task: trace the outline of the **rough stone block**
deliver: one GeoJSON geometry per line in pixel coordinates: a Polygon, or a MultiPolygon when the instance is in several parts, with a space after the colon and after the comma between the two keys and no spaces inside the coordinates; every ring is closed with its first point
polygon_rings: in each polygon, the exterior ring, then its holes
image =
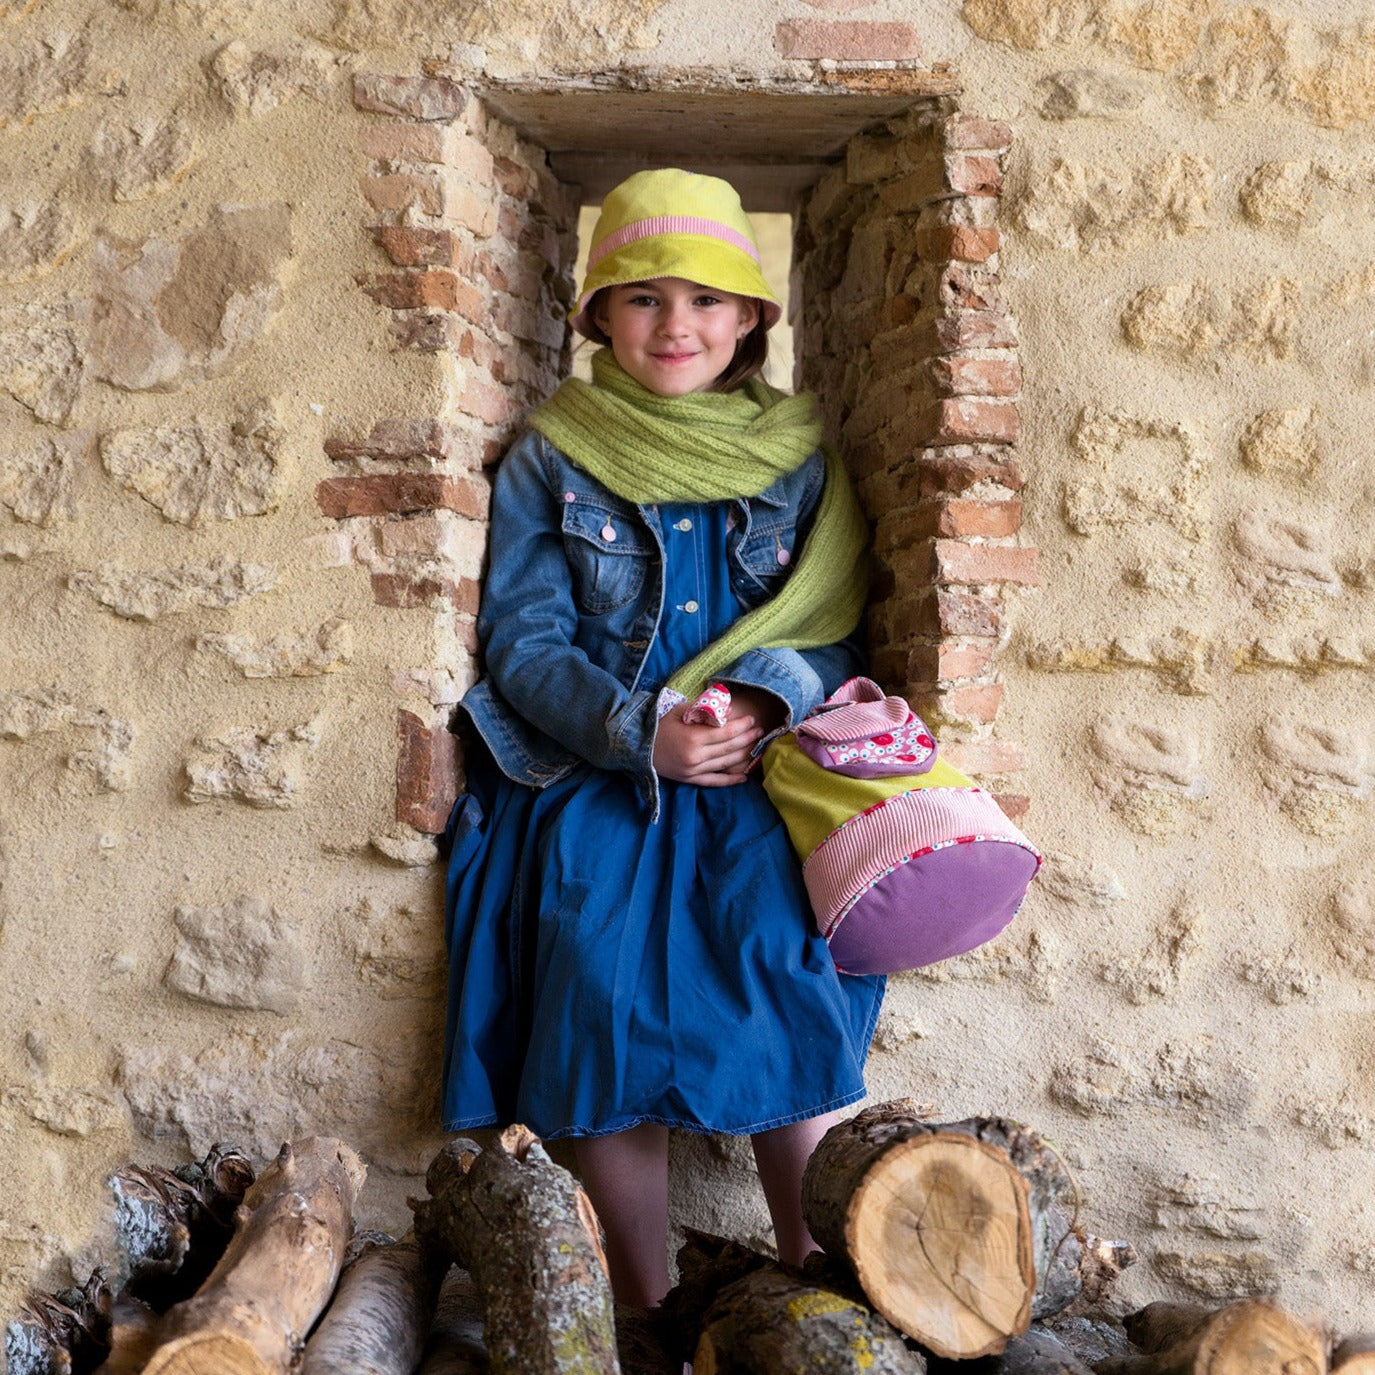
{"type": "Polygon", "coordinates": [[[396,783],[396,820],[426,834],[439,835],[444,829],[460,784],[458,741],[442,724],[428,726],[414,713],[402,710],[397,712],[398,757],[396,783]]]}
{"type": "Polygon", "coordinates": [[[41,441],[34,447],[0,452],[0,504],[21,521],[45,527],[75,520],[78,514],[77,495],[79,477],[94,447],[94,435],[84,432],[72,432],[41,441]]]}
{"type": "Polygon", "coordinates": [[[1005,740],[941,742],[940,749],[942,756],[956,768],[975,777],[1013,773],[1024,771],[1026,766],[1025,747],[1019,743],[1005,740]]]}
{"type": "Polygon", "coordinates": [[[306,785],[311,765],[321,737],[317,726],[310,722],[280,731],[259,730],[252,727],[231,728],[222,736],[199,739],[184,765],[188,781],[183,794],[189,802],[200,803],[231,798],[260,808],[288,808],[297,805],[306,785]]]}
{"type": "Polygon", "coordinates": [[[196,642],[197,650],[217,653],[229,659],[246,678],[283,678],[316,676],[346,667],[353,660],[353,624],[337,616],[328,619],[315,629],[304,633],[287,632],[260,643],[253,636],[212,633],[201,635],[196,642]]]}
{"type": "Polygon", "coordinates": [[[774,47],[784,58],[808,60],[833,59],[841,61],[914,60],[921,56],[920,36],[914,25],[900,22],[856,21],[828,21],[805,19],[781,21],[775,28],[774,47]]]}
{"type": "Polygon", "coordinates": [[[133,126],[111,122],[101,125],[93,137],[82,165],[83,180],[117,202],[131,202],[162,195],[171,189],[201,158],[201,151],[185,124],[174,118],[159,123],[150,120],[133,126]]]}
{"type": "Polygon", "coordinates": [[[69,587],[86,593],[115,614],[131,620],[152,621],[166,614],[183,613],[197,607],[223,609],[271,590],[278,579],[270,567],[221,558],[206,565],[185,565],[148,572],[126,571],[105,563],[96,571],[77,572],[69,579],[69,587]]]}
{"type": "Polygon", "coordinates": [[[1083,68],[1063,70],[1041,79],[1040,87],[1046,93],[1040,110],[1044,117],[1059,120],[1090,117],[1107,118],[1121,118],[1136,112],[1146,100],[1146,88],[1141,81],[1131,77],[1100,70],[1083,68]]]}
{"type": "Polygon", "coordinates": [[[285,1014],[297,1010],[305,987],[305,962],[298,925],[285,917],[264,899],[245,895],[219,907],[180,906],[174,914],[179,937],[163,981],[168,988],[191,999],[230,1008],[259,1009],[285,1014]]]}
{"type": "Polygon", "coordinates": [[[1242,463],[1253,471],[1282,477],[1286,476],[1313,477],[1319,471],[1321,452],[1315,408],[1311,407],[1264,410],[1249,423],[1239,442],[1239,452],[1242,463]]]}
{"type": "Polygon", "coordinates": [[[26,203],[0,208],[0,283],[19,283],[45,276],[68,258],[80,244],[83,235],[72,206],[59,197],[45,203],[26,203]]]}
{"type": "Polygon", "coordinates": [[[300,94],[307,94],[321,101],[329,98],[337,75],[342,69],[341,59],[322,45],[305,42],[293,42],[272,48],[256,48],[241,39],[235,39],[219,50],[209,64],[210,79],[220,95],[233,108],[257,117],[278,108],[300,94]]]}
{"type": "Polygon", "coordinates": [[[156,507],[167,520],[197,527],[209,520],[227,520],[263,514],[276,509],[286,481],[284,453],[285,433],[268,402],[246,410],[229,423],[198,419],[188,426],[108,434],[100,445],[103,465],[109,476],[156,507]]]}
{"type": "Polygon", "coordinates": [[[91,748],[75,750],[66,759],[67,770],[75,777],[89,777],[96,792],[119,792],[127,790],[132,778],[131,755],[135,737],[134,726],[116,718],[103,708],[83,704],[56,686],[0,692],[0,741],[28,741],[32,736],[74,729],[91,732],[91,748]]]}
{"type": "Polygon", "coordinates": [[[454,82],[439,78],[400,76],[377,73],[359,73],[354,80],[354,102],[359,109],[422,120],[451,122],[462,119],[476,102],[471,93],[454,82]]]}

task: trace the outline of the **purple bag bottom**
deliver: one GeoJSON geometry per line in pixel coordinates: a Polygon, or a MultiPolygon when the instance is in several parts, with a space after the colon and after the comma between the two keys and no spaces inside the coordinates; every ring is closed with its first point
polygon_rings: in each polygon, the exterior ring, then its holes
{"type": "Polygon", "coordinates": [[[870,888],[841,919],[829,937],[829,948],[838,970],[853,974],[893,973],[928,965],[969,951],[997,936],[1015,916],[1040,863],[1036,853],[1014,842],[985,840],[942,846],[899,865],[870,888]]]}

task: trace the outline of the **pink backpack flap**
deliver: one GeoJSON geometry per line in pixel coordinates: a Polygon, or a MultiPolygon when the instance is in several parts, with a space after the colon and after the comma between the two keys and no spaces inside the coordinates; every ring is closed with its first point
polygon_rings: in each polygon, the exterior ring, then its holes
{"type": "Polygon", "coordinates": [[[933,737],[902,698],[888,697],[869,679],[851,679],[789,737],[777,739],[765,754],[765,786],[789,829],[820,930],[840,971],[857,974],[892,973],[924,966],[967,952],[994,938],[1014,918],[1041,863],[1041,856],[988,793],[938,757],[933,737]]]}
{"type": "Polygon", "coordinates": [[[934,763],[937,754],[934,738],[902,697],[886,695],[877,683],[860,676],[849,680],[795,728],[798,746],[820,766],[858,778],[926,773],[934,763]]]}

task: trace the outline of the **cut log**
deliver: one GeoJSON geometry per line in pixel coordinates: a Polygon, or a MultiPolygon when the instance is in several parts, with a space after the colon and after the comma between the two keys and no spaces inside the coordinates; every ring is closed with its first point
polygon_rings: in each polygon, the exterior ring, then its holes
{"type": "Polygon", "coordinates": [[[864,1306],[804,1282],[799,1275],[775,1264],[754,1271],[724,1287],[710,1308],[692,1363],[693,1375],[808,1375],[817,1370],[833,1375],[864,1372],[868,1375],[924,1375],[926,1363],[890,1324],[864,1306]]]}
{"type": "Polygon", "coordinates": [[[563,1372],[618,1372],[613,1303],[599,1224],[589,1199],[568,1171],[553,1163],[534,1134],[520,1125],[508,1128],[485,1152],[466,1138],[449,1143],[431,1165],[426,1179],[431,1198],[415,1205],[417,1235],[471,1273],[483,1300],[485,1344],[493,1371],[522,1375],[559,1375],[563,1372]]]}
{"type": "Polygon", "coordinates": [[[1333,1375],[1375,1375],[1375,1334],[1361,1334],[1343,1339],[1336,1347],[1331,1358],[1330,1369],[1333,1375]]]}
{"type": "Polygon", "coordinates": [[[483,1339],[482,1303],[474,1281],[467,1271],[455,1268],[450,1270],[442,1285],[435,1314],[417,1375],[486,1375],[490,1367],[483,1339]]]}
{"type": "Polygon", "coordinates": [[[1076,1189],[1059,1159],[1037,1134],[1007,1119],[987,1118],[939,1125],[924,1119],[908,1099],[873,1106],[830,1130],[817,1147],[804,1175],[802,1208],[817,1244],[850,1267],[872,1305],[895,1325],[938,1355],[962,1360],[1001,1352],[1008,1339],[1027,1330],[1032,1318],[1057,1313],[1084,1293],[1086,1282],[1100,1298],[1134,1255],[1129,1246],[1086,1238],[1072,1223],[1076,1189]]]}
{"type": "Polygon", "coordinates": [[[347,1263],[326,1314],[307,1343],[299,1375],[412,1375],[428,1334],[444,1269],[448,1265],[425,1253],[412,1236],[402,1241],[374,1239],[347,1263]]]}
{"type": "Polygon", "coordinates": [[[124,1275],[118,1292],[140,1299],[159,1312],[193,1295],[219,1260],[233,1232],[235,1213],[255,1175],[248,1157],[233,1147],[217,1142],[199,1164],[169,1170],[156,1166],[126,1165],[111,1176],[108,1183],[115,1197],[115,1240],[124,1258],[124,1275]]]}
{"type": "Polygon", "coordinates": [[[1193,1305],[1155,1304],[1123,1321],[1143,1354],[1110,1358],[1094,1365],[1097,1375],[1323,1375],[1327,1370],[1327,1339],[1267,1298],[1241,1300],[1210,1313],[1193,1305]]]}
{"type": "Polygon", "coordinates": [[[244,1196],[234,1235],[219,1262],[195,1296],[169,1310],[156,1329],[157,1349],[145,1368],[145,1375],[282,1375],[299,1357],[303,1341],[335,1289],[352,1226],[352,1205],[366,1171],[353,1150],[333,1138],[309,1138],[284,1148],[244,1196]]]}

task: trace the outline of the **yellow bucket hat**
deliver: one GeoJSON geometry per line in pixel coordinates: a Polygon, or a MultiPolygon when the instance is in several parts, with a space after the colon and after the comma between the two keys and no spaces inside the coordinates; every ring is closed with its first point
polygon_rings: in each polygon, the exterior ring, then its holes
{"type": "Polygon", "coordinates": [[[586,273],[572,322],[578,333],[591,337],[594,326],[586,311],[595,292],[610,286],[672,276],[758,300],[766,329],[781,318],[781,306],[763,276],[753,227],[733,186],[723,179],[672,168],[636,172],[608,193],[595,226],[586,273]]]}

